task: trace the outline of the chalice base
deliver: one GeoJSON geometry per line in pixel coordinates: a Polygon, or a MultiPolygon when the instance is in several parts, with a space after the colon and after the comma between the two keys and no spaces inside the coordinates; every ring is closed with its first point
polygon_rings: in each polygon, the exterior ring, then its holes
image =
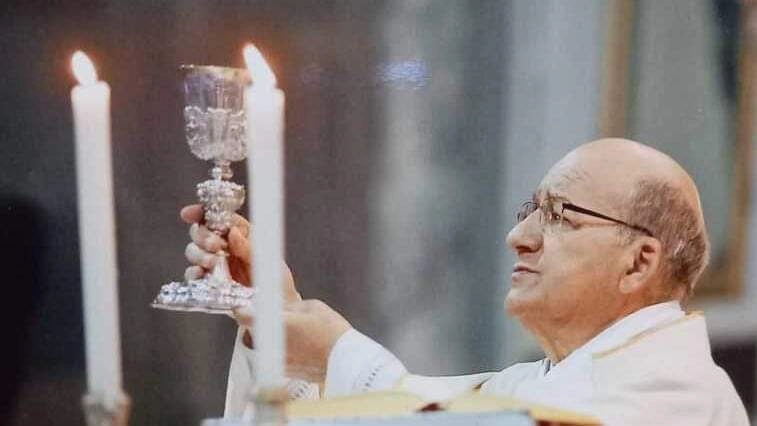
{"type": "Polygon", "coordinates": [[[234,309],[250,305],[253,293],[252,289],[233,282],[225,289],[214,288],[207,278],[202,279],[180,282],[173,282],[163,285],[158,295],[151,305],[154,308],[176,311],[195,312],[202,312],[212,314],[228,314],[234,309]]]}
{"type": "Polygon", "coordinates": [[[180,282],[171,282],[162,286],[160,291],[151,305],[154,308],[176,311],[193,312],[200,312],[212,314],[230,314],[234,309],[249,306],[255,293],[254,289],[243,285],[233,280],[228,273],[228,267],[226,259],[222,257],[212,273],[202,278],[180,282]]]}

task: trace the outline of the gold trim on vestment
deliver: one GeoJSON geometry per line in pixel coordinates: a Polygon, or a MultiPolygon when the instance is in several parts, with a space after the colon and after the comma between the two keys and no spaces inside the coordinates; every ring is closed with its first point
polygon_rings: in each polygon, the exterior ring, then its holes
{"type": "Polygon", "coordinates": [[[683,317],[677,320],[656,326],[642,332],[632,337],[624,343],[611,349],[593,353],[592,358],[597,359],[602,358],[635,344],[646,337],[669,327],[697,318],[703,318],[704,316],[702,311],[694,311],[687,314],[683,317]]]}

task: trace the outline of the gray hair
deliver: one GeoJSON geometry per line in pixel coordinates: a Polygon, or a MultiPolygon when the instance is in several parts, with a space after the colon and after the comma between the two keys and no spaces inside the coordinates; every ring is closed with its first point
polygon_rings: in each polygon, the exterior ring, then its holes
{"type": "Polygon", "coordinates": [[[629,223],[646,227],[661,243],[663,255],[662,270],[663,276],[670,285],[666,290],[671,292],[680,287],[686,288],[684,299],[691,295],[698,279],[709,261],[709,242],[704,226],[699,226],[698,213],[687,201],[680,190],[660,180],[641,180],[628,201],[628,214],[627,219],[629,223]]]}

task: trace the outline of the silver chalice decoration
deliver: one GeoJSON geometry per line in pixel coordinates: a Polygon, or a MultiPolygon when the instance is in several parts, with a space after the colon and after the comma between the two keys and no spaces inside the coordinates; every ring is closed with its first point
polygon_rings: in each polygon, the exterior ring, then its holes
{"type": "MultiPolygon", "coordinates": [[[[197,195],[204,208],[204,225],[210,230],[224,238],[231,227],[234,213],[243,203],[245,195],[244,187],[229,180],[233,174],[230,166],[232,162],[244,160],[247,154],[243,92],[249,81],[247,71],[243,69],[209,66],[184,65],[180,68],[184,73],[184,88],[186,103],[184,110],[186,138],[192,153],[200,159],[214,162],[210,174],[211,178],[197,185],[197,195]]],[[[200,279],[168,283],[163,286],[151,306],[156,308],[181,311],[194,311],[225,314],[234,308],[248,305],[251,301],[254,291],[232,279],[228,264],[228,253],[221,251],[213,270],[200,279]]]]}

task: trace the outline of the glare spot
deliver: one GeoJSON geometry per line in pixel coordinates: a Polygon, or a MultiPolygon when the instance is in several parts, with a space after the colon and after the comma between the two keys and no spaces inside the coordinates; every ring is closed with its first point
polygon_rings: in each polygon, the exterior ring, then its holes
{"type": "Polygon", "coordinates": [[[380,80],[385,84],[392,87],[411,88],[418,89],[426,86],[430,78],[429,70],[425,62],[418,60],[406,60],[402,61],[393,61],[379,66],[378,75],[380,80]]]}

